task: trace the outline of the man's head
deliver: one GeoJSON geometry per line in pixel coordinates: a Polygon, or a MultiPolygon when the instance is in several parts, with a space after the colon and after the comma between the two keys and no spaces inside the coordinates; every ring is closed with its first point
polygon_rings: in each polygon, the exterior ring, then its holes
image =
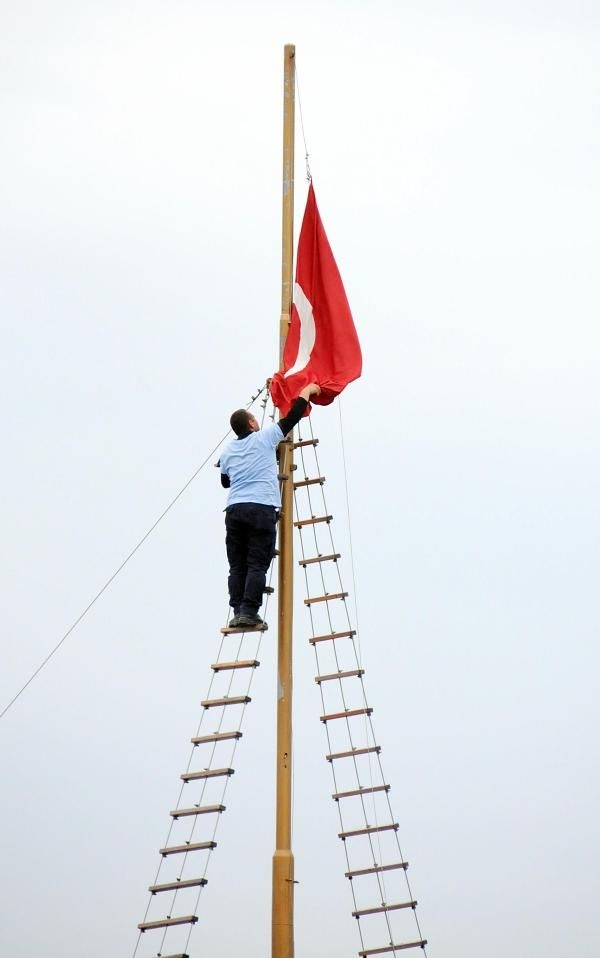
{"type": "Polygon", "coordinates": [[[255,432],[260,430],[259,424],[255,417],[245,409],[238,409],[230,416],[230,424],[231,428],[238,438],[250,432],[255,432]]]}

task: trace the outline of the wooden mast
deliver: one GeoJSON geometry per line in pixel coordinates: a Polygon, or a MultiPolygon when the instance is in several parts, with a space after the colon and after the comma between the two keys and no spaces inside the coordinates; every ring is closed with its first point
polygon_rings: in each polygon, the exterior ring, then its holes
{"type": "MultiPolygon", "coordinates": [[[[272,905],[272,958],[294,958],[293,908],[294,902],[294,862],[291,846],[292,755],[292,633],[293,611],[293,451],[291,444],[283,444],[279,471],[288,478],[282,483],[282,508],[279,526],[278,621],[278,671],[276,769],[276,844],[273,860],[272,905]]],[[[280,334],[280,369],[283,369],[283,351],[291,319],[293,267],[294,137],[295,92],[295,45],[285,45],[284,52],[283,166],[282,212],[282,268],[280,334]]]]}

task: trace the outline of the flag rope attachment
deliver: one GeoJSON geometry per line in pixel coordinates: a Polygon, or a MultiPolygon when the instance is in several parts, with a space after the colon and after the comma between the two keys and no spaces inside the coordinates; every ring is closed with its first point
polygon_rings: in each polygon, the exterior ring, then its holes
{"type": "MultiPolygon", "coordinates": [[[[50,652],[46,656],[17,693],[13,697],[0,713],[0,720],[2,719],[43,669],[87,614],[145,542],[196,478],[212,457],[218,450],[229,436],[231,430],[228,430],[206,457],[200,465],[118,567],[108,579],[50,652]]],[[[265,383],[253,396],[244,408],[249,409],[267,387],[265,383]]]]}
{"type": "Polygon", "coordinates": [[[305,152],[306,180],[310,183],[312,180],[312,176],[309,163],[309,156],[304,127],[302,106],[298,74],[297,61],[296,63],[295,72],[296,86],[300,120],[301,131],[304,144],[305,152]]]}

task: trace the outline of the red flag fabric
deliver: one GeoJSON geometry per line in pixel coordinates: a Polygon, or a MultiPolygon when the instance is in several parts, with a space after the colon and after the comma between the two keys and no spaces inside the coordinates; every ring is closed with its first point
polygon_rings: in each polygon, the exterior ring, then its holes
{"type": "Polygon", "coordinates": [[[295,398],[308,383],[315,382],[321,387],[321,395],[311,397],[311,402],[326,406],[353,380],[360,376],[362,367],[361,351],[350,309],[340,275],[319,215],[314,190],[311,182],[299,238],[291,321],[284,349],[283,370],[275,373],[271,381],[271,393],[273,401],[283,415],[287,414],[295,398]]]}

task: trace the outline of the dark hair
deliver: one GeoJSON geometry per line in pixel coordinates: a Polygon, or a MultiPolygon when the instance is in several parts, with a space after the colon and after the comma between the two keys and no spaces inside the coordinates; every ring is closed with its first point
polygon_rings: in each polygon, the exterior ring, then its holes
{"type": "Polygon", "coordinates": [[[239,437],[249,431],[250,413],[245,409],[238,409],[230,416],[230,425],[235,434],[239,437]]]}

